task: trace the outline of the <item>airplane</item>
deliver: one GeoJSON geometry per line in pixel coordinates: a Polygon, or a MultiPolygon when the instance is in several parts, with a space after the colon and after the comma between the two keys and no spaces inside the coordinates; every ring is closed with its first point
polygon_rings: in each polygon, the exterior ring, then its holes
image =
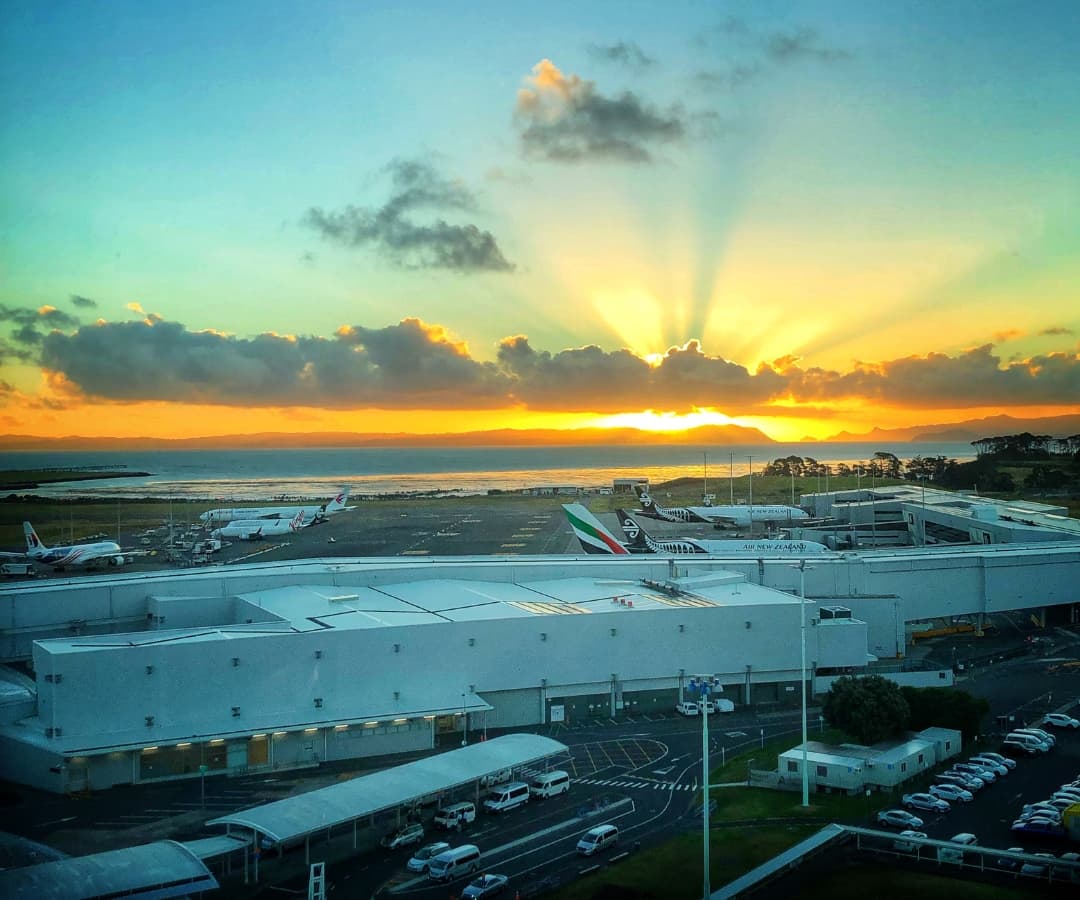
{"type": "Polygon", "coordinates": [[[667,553],[679,555],[695,554],[726,555],[785,555],[798,556],[831,553],[826,547],[819,543],[803,541],[751,540],[701,540],[693,538],[682,538],[671,540],[657,540],[646,534],[629,514],[622,510],[617,511],[629,542],[618,541],[582,504],[564,504],[563,508],[574,532],[585,551],[591,554],[624,555],[640,553],[667,553]]]}
{"type": "Polygon", "coordinates": [[[277,537],[297,532],[304,527],[305,512],[302,507],[291,520],[281,519],[270,519],[236,520],[212,531],[210,536],[215,539],[226,538],[236,538],[240,540],[259,540],[269,537],[277,537]]]}
{"type": "Polygon", "coordinates": [[[624,533],[628,540],[628,549],[633,553],[647,552],[652,553],[664,552],[680,554],[711,554],[715,555],[736,554],[779,555],[801,556],[831,553],[830,549],[818,542],[799,540],[752,539],[740,540],[716,540],[692,538],[658,539],[650,537],[628,511],[616,509],[624,533]]]}
{"type": "Polygon", "coordinates": [[[328,516],[341,511],[355,509],[346,505],[350,489],[347,485],[329,502],[319,505],[236,508],[213,509],[199,515],[200,520],[209,525],[216,525],[240,521],[249,522],[253,520],[289,520],[295,517],[299,512],[303,512],[305,521],[310,525],[323,521],[328,516]]]}
{"type": "Polygon", "coordinates": [[[756,523],[804,520],[809,518],[809,513],[796,507],[781,505],[709,505],[697,507],[673,507],[667,508],[657,505],[643,485],[635,485],[634,489],[645,516],[668,521],[688,523],[695,522],[711,523],[718,527],[726,525],[737,527],[748,527],[756,523]]]}
{"type": "Polygon", "coordinates": [[[23,527],[27,548],[26,553],[0,553],[5,558],[26,558],[45,565],[50,565],[59,570],[69,565],[85,565],[97,562],[103,562],[110,565],[122,566],[131,555],[141,555],[141,551],[123,551],[116,542],[103,541],[54,547],[46,547],[39,538],[30,522],[24,520],[23,527]]]}

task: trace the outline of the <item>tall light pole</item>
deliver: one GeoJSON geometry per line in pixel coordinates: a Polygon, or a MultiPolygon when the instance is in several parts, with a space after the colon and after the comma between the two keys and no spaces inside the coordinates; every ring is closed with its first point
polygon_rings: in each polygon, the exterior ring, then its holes
{"type": "Polygon", "coordinates": [[[462,698],[463,731],[463,735],[461,746],[463,747],[467,746],[467,733],[468,715],[466,707],[466,692],[462,691],[462,698]]]}
{"type": "Polygon", "coordinates": [[[691,678],[688,684],[689,692],[698,697],[699,708],[702,719],[702,782],[704,794],[703,799],[703,900],[709,900],[711,893],[710,860],[710,787],[708,721],[707,700],[714,689],[720,686],[715,676],[706,676],[698,675],[691,678]]]}
{"type": "Polygon", "coordinates": [[[753,519],[752,468],[752,456],[748,456],[748,463],[749,469],[748,473],[749,495],[749,519],[750,537],[753,538],[753,519]]]}
{"type": "Polygon", "coordinates": [[[802,804],[804,808],[809,806],[807,744],[808,740],[807,727],[806,659],[806,634],[805,611],[806,600],[805,577],[807,568],[805,559],[800,561],[798,567],[800,575],[800,606],[801,690],[802,765],[802,804]]]}

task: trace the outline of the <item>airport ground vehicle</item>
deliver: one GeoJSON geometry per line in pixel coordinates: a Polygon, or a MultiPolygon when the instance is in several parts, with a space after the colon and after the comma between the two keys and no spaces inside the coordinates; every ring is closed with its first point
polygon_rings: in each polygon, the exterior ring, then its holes
{"type": "Polygon", "coordinates": [[[471,844],[467,844],[444,851],[431,859],[428,868],[428,876],[430,880],[445,882],[469,874],[475,874],[479,867],[480,852],[478,846],[471,844]]]}
{"type": "Polygon", "coordinates": [[[451,844],[444,842],[434,842],[426,845],[418,849],[409,860],[406,865],[407,869],[411,872],[422,873],[426,873],[431,859],[445,851],[451,849],[451,844]]]}
{"type": "Polygon", "coordinates": [[[523,782],[512,782],[493,788],[489,793],[483,804],[485,810],[492,813],[509,811],[521,805],[528,803],[530,795],[529,785],[523,782]]]}
{"type": "Polygon", "coordinates": [[[381,845],[389,849],[395,849],[402,847],[420,843],[424,836],[424,829],[422,825],[417,823],[413,823],[405,826],[396,832],[384,836],[380,842],[381,845]]]}
{"type": "Polygon", "coordinates": [[[533,779],[529,786],[530,795],[541,800],[570,790],[570,778],[568,773],[562,770],[554,771],[540,774],[533,779]]]}
{"type": "Polygon", "coordinates": [[[578,842],[576,848],[579,855],[590,856],[605,849],[616,845],[618,840],[618,828],[611,824],[602,824],[589,829],[578,842]]]}
{"type": "Polygon", "coordinates": [[[462,891],[461,896],[462,900],[477,900],[497,895],[506,889],[509,880],[508,876],[500,874],[484,874],[470,882],[462,891]]]}
{"type": "Polygon", "coordinates": [[[472,823],[476,817],[476,806],[471,802],[466,801],[450,805],[437,811],[433,820],[436,827],[446,829],[460,829],[465,825],[472,823]]]}

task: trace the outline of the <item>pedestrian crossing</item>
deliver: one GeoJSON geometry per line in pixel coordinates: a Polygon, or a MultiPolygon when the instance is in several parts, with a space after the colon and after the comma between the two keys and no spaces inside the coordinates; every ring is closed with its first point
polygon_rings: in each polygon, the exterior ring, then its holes
{"type": "Polygon", "coordinates": [[[573,783],[588,784],[586,785],[639,789],[646,789],[672,791],[689,791],[694,790],[693,786],[686,784],[679,784],[675,782],[660,782],[648,781],[609,779],[578,778],[572,780],[573,783]]]}

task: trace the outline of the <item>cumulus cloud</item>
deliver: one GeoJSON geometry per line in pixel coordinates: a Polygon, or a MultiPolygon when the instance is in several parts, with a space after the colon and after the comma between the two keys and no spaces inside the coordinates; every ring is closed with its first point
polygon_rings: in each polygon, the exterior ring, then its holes
{"type": "Polygon", "coordinates": [[[0,339],[0,363],[11,362],[24,363],[33,362],[36,357],[37,351],[49,330],[74,327],[80,323],[75,316],[49,305],[44,305],[36,309],[6,306],[0,303],[0,323],[7,323],[9,328],[7,339],[0,339]]]}
{"type": "MultiPolygon", "coordinates": [[[[390,326],[343,325],[331,337],[264,334],[245,337],[209,330],[196,331],[153,314],[139,320],[86,324],[67,332],[57,327],[30,345],[9,341],[0,351],[40,365],[55,403],[103,399],[118,402],[156,401],[244,406],[412,409],[511,408],[609,413],[650,408],[678,412],[707,407],[731,414],[766,414],[797,405],[828,411],[828,406],[856,401],[894,408],[970,408],[1074,405],[1080,394],[1080,352],[1059,352],[1003,361],[990,343],[955,355],[936,354],[854,364],[848,372],[809,366],[789,355],[751,369],[706,351],[693,340],[649,361],[628,349],[607,350],[595,345],[552,351],[534,348],[525,334],[502,339],[493,362],[480,361],[443,327],[410,317],[390,326]]],[[[55,319],[52,307],[19,311],[0,306],[0,319],[17,325],[28,318],[55,319]]]]}
{"type": "Polygon", "coordinates": [[[92,299],[76,294],[72,294],[69,299],[73,305],[80,308],[96,308],[98,304],[92,299]]]}
{"type": "Polygon", "coordinates": [[[653,107],[628,90],[615,97],[607,97],[598,92],[594,83],[573,74],[566,76],[548,59],[543,59],[535,67],[518,94],[515,112],[522,149],[527,156],[563,163],[574,163],[593,160],[613,160],[637,163],[651,163],[656,146],[681,142],[686,136],[687,129],[684,112],[677,105],[663,111],[653,107]]]}
{"type": "Polygon", "coordinates": [[[655,65],[655,59],[647,55],[635,42],[620,41],[611,45],[604,45],[590,44],[588,48],[589,54],[598,61],[615,63],[634,70],[642,70],[655,65]]]}
{"type": "Polygon", "coordinates": [[[41,348],[41,365],[62,375],[88,396],[121,401],[154,400],[252,406],[307,406],[329,408],[476,408],[505,405],[509,380],[493,366],[473,360],[464,345],[451,340],[443,329],[412,318],[380,330],[348,325],[331,338],[286,336],[266,333],[247,339],[211,331],[189,331],[183,324],[149,316],[146,320],[88,325],[69,335],[53,331],[41,348]]]}
{"type": "Polygon", "coordinates": [[[417,160],[396,160],[387,167],[394,191],[382,207],[371,209],[349,205],[337,212],[312,207],[302,220],[325,238],[348,247],[372,247],[394,265],[408,269],[446,269],[464,273],[483,271],[510,272],[516,267],[505,258],[493,234],[472,224],[452,224],[440,218],[421,223],[415,220],[415,214],[424,210],[476,211],[476,199],[463,183],[443,177],[428,162],[417,160]]]}

